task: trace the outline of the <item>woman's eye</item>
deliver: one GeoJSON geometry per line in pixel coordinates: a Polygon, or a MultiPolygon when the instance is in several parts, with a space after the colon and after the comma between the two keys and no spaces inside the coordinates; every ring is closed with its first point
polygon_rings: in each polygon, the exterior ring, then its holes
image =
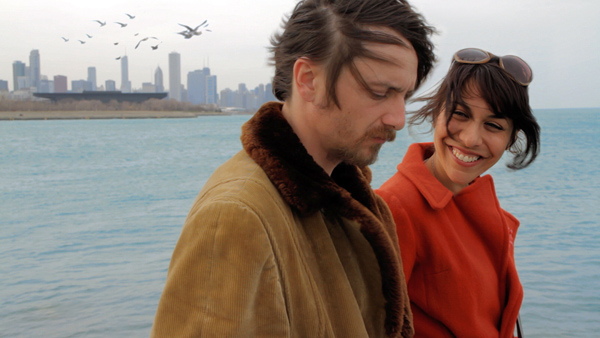
{"type": "Polygon", "coordinates": [[[459,111],[455,111],[453,114],[454,117],[461,118],[468,118],[467,114],[463,113],[465,112],[459,111]]]}
{"type": "Polygon", "coordinates": [[[487,123],[488,126],[497,130],[504,130],[504,129],[501,125],[494,123],[487,123]]]}

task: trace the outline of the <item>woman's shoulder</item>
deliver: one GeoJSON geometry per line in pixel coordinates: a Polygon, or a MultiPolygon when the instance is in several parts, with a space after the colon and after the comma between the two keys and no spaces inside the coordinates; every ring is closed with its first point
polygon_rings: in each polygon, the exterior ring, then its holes
{"type": "Polygon", "coordinates": [[[423,162],[426,149],[431,145],[429,144],[416,143],[410,145],[402,161],[397,167],[397,172],[392,176],[377,189],[375,191],[388,203],[393,199],[400,201],[413,201],[422,194],[419,181],[423,179],[422,173],[427,170],[423,162]]]}
{"type": "Polygon", "coordinates": [[[424,201],[422,194],[418,188],[408,177],[404,175],[402,171],[398,171],[391,177],[379,188],[375,190],[375,193],[382,197],[382,198],[388,205],[392,209],[403,209],[415,207],[417,203],[421,205],[424,201]]]}

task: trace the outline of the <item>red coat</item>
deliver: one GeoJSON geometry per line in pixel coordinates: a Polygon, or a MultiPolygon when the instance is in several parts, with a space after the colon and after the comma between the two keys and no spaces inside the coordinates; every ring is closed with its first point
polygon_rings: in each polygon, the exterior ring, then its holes
{"type": "Polygon", "coordinates": [[[523,290],[518,277],[514,261],[513,244],[519,223],[517,219],[500,207],[491,176],[487,175],[478,178],[455,196],[429,173],[423,162],[433,152],[432,143],[412,144],[396,172],[377,192],[388,204],[394,216],[414,319],[415,337],[514,337],[514,328],[523,296],[523,290]]]}

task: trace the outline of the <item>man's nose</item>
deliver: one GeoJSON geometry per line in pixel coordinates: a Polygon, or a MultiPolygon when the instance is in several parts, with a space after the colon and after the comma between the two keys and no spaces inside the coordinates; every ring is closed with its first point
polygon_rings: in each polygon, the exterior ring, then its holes
{"type": "Polygon", "coordinates": [[[386,113],[383,117],[382,122],[386,125],[392,126],[396,130],[400,130],[404,127],[405,123],[406,107],[405,108],[406,101],[404,97],[400,97],[394,100],[390,100],[390,103],[386,113]]]}

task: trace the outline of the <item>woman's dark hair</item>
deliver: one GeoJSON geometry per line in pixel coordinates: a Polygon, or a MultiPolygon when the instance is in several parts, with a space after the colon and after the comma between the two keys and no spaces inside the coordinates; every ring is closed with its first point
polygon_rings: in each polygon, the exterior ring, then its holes
{"type": "Polygon", "coordinates": [[[496,59],[484,64],[466,64],[453,61],[448,73],[431,95],[427,95],[414,100],[426,102],[424,106],[412,114],[409,120],[409,125],[418,125],[427,121],[433,123],[442,111],[445,111],[446,127],[458,105],[465,106],[464,98],[479,96],[486,102],[496,116],[510,119],[513,123],[513,128],[508,150],[514,155],[512,163],[506,165],[512,169],[523,169],[532,163],[539,153],[540,145],[540,128],[529,105],[528,88],[519,84],[509,77],[504,70],[500,68],[496,59]]]}
{"type": "Polygon", "coordinates": [[[293,69],[296,60],[301,57],[306,57],[310,60],[324,64],[327,71],[327,100],[332,100],[339,108],[339,104],[335,91],[336,82],[344,66],[350,66],[352,73],[356,78],[357,72],[353,65],[353,61],[357,56],[380,60],[380,57],[366,49],[364,45],[368,42],[398,45],[408,47],[404,42],[393,35],[368,29],[379,27],[389,28],[397,32],[412,44],[418,58],[417,87],[422,83],[432,69],[435,58],[433,51],[434,46],[429,37],[435,32],[433,27],[427,25],[421,15],[415,12],[405,0],[305,0],[299,2],[289,18],[282,23],[283,32],[274,35],[271,40],[271,62],[275,67],[275,75],[273,79],[273,93],[280,100],[284,101],[291,96],[293,69]]]}

